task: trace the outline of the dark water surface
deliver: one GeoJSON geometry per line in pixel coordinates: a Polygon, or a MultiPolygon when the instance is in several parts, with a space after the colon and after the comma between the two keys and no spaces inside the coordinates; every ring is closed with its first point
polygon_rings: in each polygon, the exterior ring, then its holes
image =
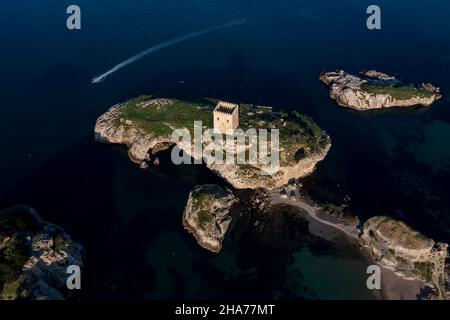
{"type": "Polygon", "coordinates": [[[377,1],[382,9],[382,31],[370,32],[365,27],[367,1],[236,1],[190,1],[186,0],[124,1],[77,1],[82,11],[82,30],[69,32],[65,27],[67,1],[46,0],[18,1],[7,0],[0,3],[0,59],[0,106],[2,156],[0,160],[0,208],[23,202],[36,208],[44,218],[61,226],[86,248],[88,260],[86,296],[92,298],[249,297],[308,298],[373,298],[365,289],[365,261],[344,244],[327,243],[308,235],[304,222],[283,215],[270,233],[256,239],[249,230],[235,230],[227,241],[223,252],[216,256],[203,251],[182,228],[181,214],[190,189],[196,184],[221,181],[202,166],[175,167],[167,161],[157,168],[142,171],[128,160],[123,148],[95,144],[92,133],[96,118],[111,105],[140,94],[187,98],[210,97],[267,105],[307,113],[331,135],[333,142],[332,151],[305,184],[318,200],[340,203],[347,194],[351,197],[350,207],[363,218],[385,214],[401,219],[436,240],[450,241],[450,111],[448,102],[450,59],[450,4],[443,1],[377,1]],[[328,97],[327,91],[317,79],[321,70],[344,68],[352,73],[371,67],[400,76],[407,82],[429,81],[441,86],[445,98],[427,110],[358,113],[337,107],[328,97]],[[92,85],[91,78],[144,49],[187,33],[243,18],[248,21],[243,25],[201,36],[154,53],[112,75],[100,84],[92,85]],[[281,234],[288,231],[293,234],[287,241],[281,234]]]}

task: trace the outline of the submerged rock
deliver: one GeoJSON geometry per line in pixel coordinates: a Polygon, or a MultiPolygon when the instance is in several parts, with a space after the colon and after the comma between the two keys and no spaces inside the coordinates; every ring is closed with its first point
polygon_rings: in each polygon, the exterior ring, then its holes
{"type": "Polygon", "coordinates": [[[200,246],[206,249],[216,253],[220,251],[222,247],[222,242],[232,220],[230,213],[231,208],[237,203],[237,200],[231,191],[218,185],[208,184],[196,186],[190,193],[183,215],[183,224],[188,231],[193,234],[200,246]]]}
{"type": "Polygon", "coordinates": [[[358,76],[352,75],[342,70],[334,72],[328,72],[320,74],[320,80],[326,84],[330,89],[330,97],[337,102],[340,106],[352,108],[358,110],[365,110],[395,107],[405,107],[417,105],[429,106],[440,98],[439,89],[431,84],[423,84],[418,87],[404,84],[393,76],[374,70],[364,71],[358,76]]]}
{"type": "Polygon", "coordinates": [[[377,216],[366,221],[360,238],[362,245],[368,248],[371,252],[373,257],[380,265],[389,269],[401,276],[408,279],[418,279],[423,281],[434,288],[436,296],[443,299],[450,298],[446,289],[449,271],[446,265],[446,259],[448,259],[448,245],[444,243],[437,243],[411,228],[404,223],[385,216],[377,216]]]}
{"type": "Polygon", "coordinates": [[[82,247],[77,243],[71,240],[70,236],[60,227],[42,220],[34,209],[21,205],[0,211],[0,299],[12,300],[17,299],[58,300],[69,298],[70,293],[66,286],[67,276],[67,267],[73,264],[83,269],[82,247]]]}

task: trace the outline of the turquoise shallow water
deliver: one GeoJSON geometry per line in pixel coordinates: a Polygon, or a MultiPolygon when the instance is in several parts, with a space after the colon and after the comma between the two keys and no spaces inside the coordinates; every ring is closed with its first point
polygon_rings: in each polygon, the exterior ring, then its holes
{"type": "Polygon", "coordinates": [[[181,0],[77,1],[82,10],[82,31],[69,32],[65,27],[67,1],[40,0],[26,1],[5,0],[0,3],[0,35],[1,49],[0,106],[2,156],[0,160],[0,208],[23,202],[38,209],[44,218],[61,225],[86,248],[89,265],[86,275],[86,298],[246,297],[313,298],[366,298],[360,286],[364,261],[342,255],[343,250],[308,236],[303,222],[296,222],[294,230],[284,223],[276,224],[268,239],[254,238],[251,232],[238,237],[231,236],[222,254],[213,256],[201,250],[181,226],[181,213],[189,191],[196,183],[221,182],[204,168],[166,165],[143,172],[129,162],[124,149],[95,144],[92,131],[97,117],[113,104],[143,93],[185,98],[212,97],[274,106],[279,109],[299,110],[313,117],[332,137],[333,147],[314,175],[303,182],[318,201],[331,201],[339,204],[347,194],[351,197],[350,207],[363,218],[385,214],[401,219],[432,238],[450,240],[450,175],[449,164],[450,110],[448,106],[450,55],[449,3],[441,1],[381,1],[383,28],[378,32],[369,32],[365,27],[365,10],[371,2],[354,0],[334,1],[195,1],[181,0]],[[342,109],[329,100],[327,91],[317,78],[321,70],[343,68],[351,72],[372,68],[399,75],[407,82],[429,81],[441,86],[445,99],[426,110],[359,113],[342,109]],[[98,85],[91,84],[91,79],[123,60],[145,49],[181,35],[242,18],[248,21],[238,27],[198,37],[154,53],[119,71],[98,85]],[[277,245],[278,238],[291,243],[295,239],[304,239],[304,245],[277,245]],[[317,276],[331,274],[335,268],[342,275],[334,278],[317,276]],[[290,229],[289,238],[280,237],[290,229]]]}

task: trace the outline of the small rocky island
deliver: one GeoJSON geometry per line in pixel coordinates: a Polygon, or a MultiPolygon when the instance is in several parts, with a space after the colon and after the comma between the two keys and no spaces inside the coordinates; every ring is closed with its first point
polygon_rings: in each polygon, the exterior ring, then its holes
{"type": "Polygon", "coordinates": [[[74,242],[66,232],[56,225],[43,221],[34,209],[21,205],[0,211],[0,300],[26,299],[37,300],[62,300],[70,297],[70,293],[66,286],[67,276],[67,267],[73,264],[83,268],[82,248],[78,243],[74,242]]]}
{"type": "Polygon", "coordinates": [[[438,298],[443,299],[450,298],[449,285],[450,266],[446,264],[448,257],[448,244],[442,243],[437,243],[411,228],[404,223],[385,216],[378,216],[370,219],[364,223],[363,231],[360,237],[360,243],[370,251],[371,255],[379,265],[391,270],[406,279],[417,279],[422,281],[431,287],[434,291],[433,295],[438,298]]]}
{"type": "Polygon", "coordinates": [[[232,220],[230,213],[233,205],[237,203],[237,199],[229,189],[216,185],[209,184],[197,186],[191,191],[183,215],[183,225],[196,238],[199,245],[206,249],[215,253],[219,252],[222,247],[222,242],[232,220]]]}
{"type": "MultiPolygon", "coordinates": [[[[299,178],[312,173],[317,163],[325,157],[331,145],[330,137],[308,117],[297,112],[288,113],[280,112],[273,112],[271,107],[239,104],[239,128],[243,130],[254,129],[279,129],[279,151],[280,169],[274,174],[260,174],[264,167],[258,164],[237,164],[217,163],[207,164],[208,168],[223,178],[234,187],[239,189],[254,188],[273,189],[284,185],[293,178],[299,178]]],[[[127,146],[129,157],[143,168],[156,161],[155,154],[174,145],[170,135],[176,129],[187,129],[194,137],[194,121],[202,121],[203,130],[213,128],[213,106],[218,102],[214,100],[205,100],[201,102],[194,102],[170,99],[160,99],[142,96],[114,106],[97,119],[95,130],[95,137],[98,142],[105,143],[122,144],[127,146]]],[[[194,155],[191,145],[187,146],[178,143],[179,147],[184,150],[187,154],[194,155]]],[[[209,140],[203,142],[203,149],[208,149],[213,142],[209,140]]],[[[222,151],[226,151],[225,144],[222,151]]]]}
{"type": "Polygon", "coordinates": [[[429,106],[441,98],[440,89],[429,83],[423,83],[419,86],[407,85],[393,76],[374,70],[365,71],[356,76],[341,70],[339,71],[322,73],[319,79],[329,87],[331,99],[336,100],[337,104],[344,107],[348,107],[357,110],[367,110],[396,107],[408,107],[418,105],[429,106]]]}

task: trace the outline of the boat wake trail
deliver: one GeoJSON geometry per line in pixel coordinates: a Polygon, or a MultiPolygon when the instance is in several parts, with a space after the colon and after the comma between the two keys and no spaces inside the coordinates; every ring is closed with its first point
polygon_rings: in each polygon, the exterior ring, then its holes
{"type": "Polygon", "coordinates": [[[133,63],[147,55],[153,53],[162,49],[176,44],[187,40],[193,38],[215,31],[229,28],[240,25],[245,23],[247,21],[244,19],[237,19],[239,20],[234,20],[222,25],[216,26],[203,30],[190,33],[173,39],[159,44],[149,48],[137,54],[118,64],[109,70],[102,74],[97,76],[92,79],[92,83],[98,83],[103,81],[107,77],[115,72],[132,63],[133,63]]]}

